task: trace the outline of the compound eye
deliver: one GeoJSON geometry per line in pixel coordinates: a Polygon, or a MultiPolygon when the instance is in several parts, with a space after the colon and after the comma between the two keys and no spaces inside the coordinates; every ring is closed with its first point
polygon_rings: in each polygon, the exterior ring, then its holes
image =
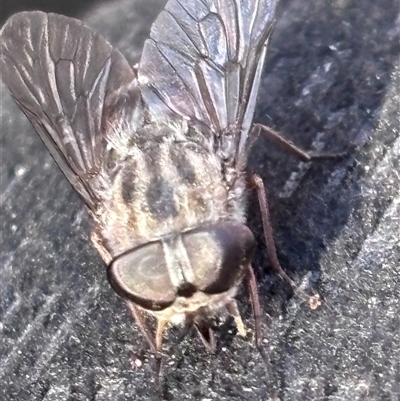
{"type": "Polygon", "coordinates": [[[160,310],[164,309],[174,302],[176,296],[174,288],[170,280],[161,243],[157,242],[133,250],[130,252],[122,255],[112,262],[108,269],[108,278],[111,285],[116,292],[121,296],[149,310],[160,310]]]}
{"type": "Polygon", "coordinates": [[[255,245],[255,240],[253,235],[247,226],[229,222],[222,222],[202,230],[188,233],[183,236],[183,240],[195,278],[194,285],[200,290],[205,293],[212,294],[216,294],[224,292],[232,288],[241,277],[244,269],[250,262],[255,245]]]}

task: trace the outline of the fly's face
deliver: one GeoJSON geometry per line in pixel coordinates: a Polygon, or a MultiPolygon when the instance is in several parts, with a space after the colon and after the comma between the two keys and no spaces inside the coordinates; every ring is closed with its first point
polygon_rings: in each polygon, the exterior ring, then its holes
{"type": "Polygon", "coordinates": [[[243,275],[244,270],[249,263],[254,247],[254,239],[252,233],[246,226],[231,222],[222,222],[211,226],[205,227],[179,234],[150,243],[129,251],[116,258],[109,266],[108,273],[109,280],[115,291],[122,296],[147,310],[155,312],[171,321],[185,320],[186,313],[190,315],[199,310],[215,310],[232,300],[237,286],[243,275]]]}
{"type": "Polygon", "coordinates": [[[250,147],[259,132],[251,127],[261,75],[273,26],[276,0],[220,0],[169,0],[152,27],[150,37],[145,43],[139,65],[135,68],[101,36],[77,20],[54,14],[27,12],[16,14],[7,21],[0,33],[0,61],[3,81],[46,145],[67,178],[80,195],[94,220],[94,242],[108,266],[108,274],[112,287],[127,300],[135,316],[142,310],[155,314],[160,321],[155,343],[159,349],[162,328],[171,321],[191,320],[196,324],[215,310],[225,308],[234,316],[242,334],[244,329],[234,300],[236,289],[249,264],[254,243],[253,235],[245,225],[244,172],[250,147]]]}

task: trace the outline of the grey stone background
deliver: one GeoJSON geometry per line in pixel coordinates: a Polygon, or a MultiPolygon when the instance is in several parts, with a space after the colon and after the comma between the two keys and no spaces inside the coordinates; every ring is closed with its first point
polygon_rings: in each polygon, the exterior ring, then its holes
{"type": "MultiPolygon", "coordinates": [[[[252,340],[253,324],[246,290],[238,297],[249,332],[248,339],[236,338],[232,322],[221,322],[217,355],[208,355],[194,336],[178,343],[179,330],[171,329],[165,344],[166,358],[164,392],[166,400],[266,400],[275,395],[286,401],[308,400],[341,401],[375,400],[389,401],[400,400],[400,238],[400,93],[400,6],[397,0],[283,0],[279,7],[276,27],[261,89],[256,120],[271,126],[303,148],[321,152],[350,152],[343,160],[303,164],[262,138],[256,143],[249,162],[249,172],[259,172],[267,185],[279,256],[286,271],[303,288],[320,294],[324,303],[314,312],[292,294],[290,288],[269,271],[261,230],[260,216],[254,195],[249,195],[249,224],[260,242],[254,262],[264,312],[265,348],[271,362],[272,372],[267,372],[252,340]]],[[[157,400],[157,389],[152,371],[154,360],[123,303],[108,286],[102,261],[88,240],[89,224],[83,205],[3,86],[1,90],[1,156],[0,185],[2,234],[0,240],[1,261],[0,300],[0,400],[86,401],[157,400]]],[[[60,2],[2,2],[2,20],[18,9],[37,8],[62,12],[82,18],[120,48],[130,61],[137,61],[150,25],[163,5],[163,1],[135,0],[81,3],[72,0],[60,2]]]]}

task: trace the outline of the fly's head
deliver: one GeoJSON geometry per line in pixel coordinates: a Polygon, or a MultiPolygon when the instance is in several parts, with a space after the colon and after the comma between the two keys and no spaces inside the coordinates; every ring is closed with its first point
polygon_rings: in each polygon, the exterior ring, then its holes
{"type": "Polygon", "coordinates": [[[174,324],[183,323],[200,324],[216,311],[224,307],[233,299],[246,267],[250,262],[255,244],[254,236],[247,226],[234,222],[226,221],[192,230],[149,243],[129,251],[115,258],[108,267],[108,277],[111,285],[118,294],[163,320],[174,324]]]}

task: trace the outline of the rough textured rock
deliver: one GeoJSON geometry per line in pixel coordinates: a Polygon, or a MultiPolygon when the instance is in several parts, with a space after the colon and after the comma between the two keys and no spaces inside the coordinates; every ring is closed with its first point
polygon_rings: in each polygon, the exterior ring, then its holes
{"type": "MultiPolygon", "coordinates": [[[[190,337],[179,343],[179,330],[170,330],[165,347],[165,399],[173,400],[266,400],[274,394],[282,400],[322,400],[327,401],[398,400],[400,392],[400,273],[400,130],[400,21],[398,0],[309,0],[285,0],[280,3],[276,28],[259,98],[257,120],[271,126],[303,148],[321,152],[349,152],[343,160],[303,164],[262,138],[256,143],[248,169],[260,174],[267,185],[280,260],[287,272],[300,285],[323,296],[322,306],[314,312],[292,294],[288,286],[270,273],[261,231],[260,218],[255,197],[251,196],[249,206],[249,225],[258,236],[259,245],[254,264],[259,279],[261,300],[265,311],[265,348],[271,362],[272,372],[266,373],[263,363],[252,342],[253,322],[245,290],[240,297],[241,307],[249,329],[249,339],[235,337],[232,323],[220,324],[218,354],[210,356],[196,339],[190,337]]],[[[125,306],[108,285],[102,261],[88,240],[88,218],[80,200],[56,166],[26,119],[1,85],[1,263],[0,312],[1,316],[0,398],[9,401],[149,400],[158,397],[152,371],[154,361],[125,306]]],[[[139,58],[142,43],[163,1],[126,0],[118,2],[105,2],[80,17],[100,31],[133,62],[139,58]]]]}

